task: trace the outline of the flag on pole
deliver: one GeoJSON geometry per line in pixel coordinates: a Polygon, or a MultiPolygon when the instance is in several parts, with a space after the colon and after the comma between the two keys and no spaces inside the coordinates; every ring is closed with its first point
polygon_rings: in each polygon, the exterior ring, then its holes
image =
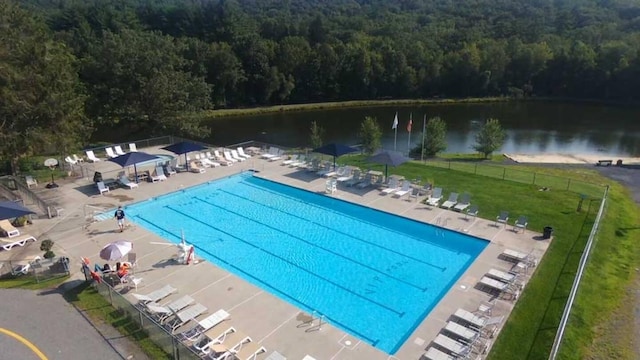
{"type": "Polygon", "coordinates": [[[423,124],[422,142],[421,157],[421,161],[423,161],[425,149],[424,150],[425,146],[426,130],[426,114],[424,115],[423,124]]]}
{"type": "Polygon", "coordinates": [[[407,131],[410,132],[412,131],[412,115],[411,113],[409,122],[407,126],[407,131]]]}
{"type": "Polygon", "coordinates": [[[396,150],[397,146],[397,136],[398,118],[398,113],[396,112],[394,119],[394,121],[392,127],[395,131],[394,136],[394,150],[396,150]]]}

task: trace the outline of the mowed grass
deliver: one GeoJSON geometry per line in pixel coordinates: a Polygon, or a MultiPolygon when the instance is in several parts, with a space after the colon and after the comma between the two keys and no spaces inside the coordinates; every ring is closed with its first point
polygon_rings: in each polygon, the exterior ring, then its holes
{"type": "MultiPolygon", "coordinates": [[[[559,359],[605,358],[636,359],[630,339],[633,335],[633,306],[620,307],[627,300],[625,289],[631,286],[636,267],[640,264],[640,259],[634,246],[640,238],[640,212],[624,188],[585,168],[565,169],[535,167],[518,165],[480,164],[469,162],[428,161],[427,165],[415,162],[407,163],[395,168],[389,168],[389,173],[401,175],[408,179],[420,178],[444,189],[445,198],[451,192],[469,192],[473,203],[479,206],[479,216],[491,220],[502,210],[509,211],[511,222],[522,214],[529,218],[529,229],[540,232],[546,226],[554,227],[554,239],[495,343],[488,359],[547,359],[588,238],[593,226],[605,184],[612,184],[606,212],[583,279],[565,335],[559,359]],[[619,329],[621,320],[629,329],[623,328],[626,335],[618,337],[614,347],[606,338],[611,337],[611,329],[619,329]],[[589,196],[582,202],[582,211],[577,211],[582,193],[589,196]]],[[[365,169],[384,170],[384,166],[366,163],[364,156],[346,156],[340,158],[341,162],[365,169]]]]}
{"type": "Polygon", "coordinates": [[[123,336],[128,337],[139,345],[142,350],[152,359],[173,359],[171,355],[163,351],[157,344],[152,341],[147,332],[140,328],[137,323],[127,316],[125,312],[118,310],[111,306],[107,300],[93,287],[88,282],[67,291],[64,295],[65,299],[76,307],[80,311],[87,315],[94,323],[104,322],[109,324],[118,330],[123,336]]]}
{"type": "Polygon", "coordinates": [[[15,289],[39,290],[52,288],[56,287],[65,281],[70,277],[64,276],[55,277],[50,279],[38,281],[34,276],[30,275],[26,276],[12,277],[10,274],[5,277],[0,278],[0,289],[15,289]]]}

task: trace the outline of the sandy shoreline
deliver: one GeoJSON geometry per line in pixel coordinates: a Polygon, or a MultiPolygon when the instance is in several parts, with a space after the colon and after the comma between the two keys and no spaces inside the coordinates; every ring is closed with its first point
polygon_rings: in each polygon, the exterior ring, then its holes
{"type": "Polygon", "coordinates": [[[640,157],[614,156],[609,155],[587,154],[561,154],[557,153],[539,154],[509,154],[505,153],[504,156],[518,163],[546,163],[569,164],[591,164],[595,165],[599,160],[612,160],[614,166],[618,160],[622,160],[623,165],[635,165],[640,164],[640,157]]]}

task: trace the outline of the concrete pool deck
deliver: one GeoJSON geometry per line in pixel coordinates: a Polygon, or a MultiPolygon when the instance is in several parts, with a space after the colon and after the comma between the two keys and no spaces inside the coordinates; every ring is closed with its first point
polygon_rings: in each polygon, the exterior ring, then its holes
{"type": "MultiPolygon", "coordinates": [[[[477,288],[478,281],[492,268],[508,271],[515,265],[498,257],[506,248],[532,254],[540,260],[549,245],[550,240],[540,240],[540,234],[528,230],[518,233],[512,231],[513,217],[507,226],[496,226],[494,221],[473,218],[465,219],[463,214],[438,208],[432,208],[418,202],[384,196],[372,188],[361,190],[339,187],[334,197],[485,239],[491,242],[438,304],[407,339],[395,355],[390,356],[325,322],[318,328],[318,319],[308,325],[309,314],[230,273],[206,261],[190,265],[178,265],[170,259],[176,254],[176,247],[165,240],[133,223],[122,234],[118,232],[116,222],[107,215],[104,221],[88,221],[93,212],[125,205],[252,169],[257,171],[257,176],[311,191],[325,193],[325,179],[308,172],[282,165],[281,161],[271,162],[255,157],[229,167],[210,168],[203,174],[179,173],[162,182],[154,183],[141,183],[137,189],[116,189],[105,195],[99,195],[91,179],[85,178],[63,183],[57,189],[44,189],[42,184],[36,189],[43,198],[55,200],[64,210],[61,216],[51,219],[40,219],[24,230],[42,239],[48,238],[54,241],[56,254],[71,257],[73,277],[81,278],[79,261],[81,257],[88,257],[93,263],[100,262],[98,252],[107,243],[124,238],[133,242],[138,264],[134,274],[143,279],[136,292],[147,293],[168,284],[177,288],[178,292],[165,300],[172,300],[187,294],[208,308],[208,313],[198,317],[203,318],[219,309],[224,309],[231,314],[229,323],[266,347],[267,352],[257,357],[262,360],[275,350],[289,359],[303,359],[307,355],[316,359],[419,359],[458,307],[474,312],[482,302],[496,298],[477,288]]],[[[39,253],[37,244],[0,252],[0,260],[25,256],[30,253],[39,253]]],[[[509,315],[514,303],[506,299],[496,299],[492,316],[509,315]]],[[[95,164],[96,171],[102,171],[106,179],[121,169],[115,164],[103,161],[95,164]]],[[[131,290],[121,289],[122,294],[132,300],[131,290]]],[[[163,154],[163,150],[153,148],[142,151],[163,154]]],[[[188,324],[181,331],[194,325],[188,324]]]]}

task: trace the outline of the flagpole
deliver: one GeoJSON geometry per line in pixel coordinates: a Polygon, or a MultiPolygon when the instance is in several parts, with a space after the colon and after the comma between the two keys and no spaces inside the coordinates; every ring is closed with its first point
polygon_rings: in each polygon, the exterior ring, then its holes
{"type": "Polygon", "coordinates": [[[394,151],[396,150],[397,146],[397,136],[398,118],[398,112],[396,112],[394,119],[394,121],[392,127],[395,131],[394,138],[394,151]]]}
{"type": "Polygon", "coordinates": [[[423,121],[423,129],[422,138],[421,157],[421,162],[423,161],[424,157],[424,150],[426,134],[426,113],[425,113],[423,121]]]}
{"type": "Polygon", "coordinates": [[[411,150],[410,147],[410,142],[412,126],[412,111],[410,114],[410,119],[408,127],[408,133],[409,131],[408,138],[408,154],[409,154],[411,150]]]}

